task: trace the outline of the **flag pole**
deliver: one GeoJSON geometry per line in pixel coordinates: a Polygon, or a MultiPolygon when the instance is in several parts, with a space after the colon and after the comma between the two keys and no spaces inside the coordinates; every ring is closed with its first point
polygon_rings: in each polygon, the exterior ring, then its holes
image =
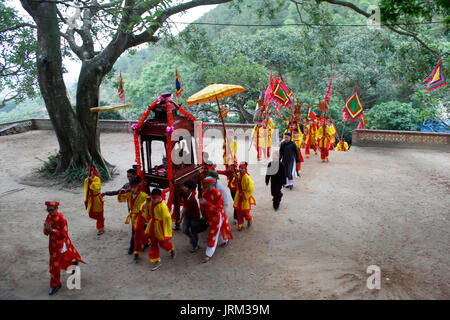
{"type": "Polygon", "coordinates": [[[344,134],[346,122],[347,121],[343,121],[343,128],[342,135],[340,141],[342,141],[344,134]]]}

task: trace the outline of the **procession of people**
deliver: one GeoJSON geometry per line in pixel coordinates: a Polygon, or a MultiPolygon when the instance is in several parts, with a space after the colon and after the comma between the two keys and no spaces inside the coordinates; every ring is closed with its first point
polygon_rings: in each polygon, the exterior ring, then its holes
{"type": "MultiPolygon", "coordinates": [[[[201,250],[204,256],[199,262],[206,263],[212,259],[218,247],[227,247],[233,237],[227,213],[232,204],[233,215],[231,220],[239,232],[252,226],[254,221],[254,207],[256,203],[254,196],[255,183],[248,170],[248,163],[244,161],[238,162],[237,157],[238,147],[236,137],[232,131],[226,132],[224,123],[222,123],[225,137],[222,142],[224,170],[217,170],[217,165],[210,160],[207,152],[202,152],[201,169],[197,175],[174,188],[172,183],[173,175],[173,166],[169,156],[162,155],[165,165],[154,167],[166,174],[169,182],[169,188],[163,190],[157,187],[151,188],[143,174],[140,161],[127,171],[127,182],[118,190],[102,192],[102,181],[96,167],[91,164],[86,169],[86,178],[84,182],[84,203],[89,217],[96,221],[96,229],[99,236],[105,232],[104,203],[107,196],[115,196],[120,203],[127,202],[127,213],[124,223],[132,225],[128,254],[133,256],[134,263],[138,263],[145,250],[148,248],[148,259],[151,264],[151,270],[156,271],[162,266],[161,249],[167,252],[171,259],[175,259],[177,250],[173,241],[174,236],[181,227],[180,234],[188,240],[191,254],[201,250]],[[203,249],[199,235],[204,232],[208,235],[203,249]],[[220,175],[227,177],[225,186],[220,180],[220,175]],[[171,195],[166,201],[166,193],[171,195]],[[170,170],[172,178],[167,174],[170,170]]],[[[258,104],[256,122],[251,139],[256,151],[258,162],[268,160],[265,178],[265,184],[270,187],[274,211],[278,211],[283,197],[283,189],[293,190],[295,181],[302,169],[301,163],[305,161],[301,148],[305,148],[305,157],[309,158],[311,148],[316,154],[319,149],[322,162],[329,162],[329,151],[334,150],[337,133],[331,118],[320,117],[306,118],[302,125],[300,104],[291,109],[291,118],[286,121],[287,127],[281,137],[276,135],[275,124],[268,111],[268,107],[260,100],[258,104]],[[279,149],[271,150],[273,139],[280,139],[281,144],[279,149]]],[[[49,200],[46,204],[49,213],[44,226],[44,234],[49,236],[51,287],[49,294],[53,295],[61,288],[60,271],[84,261],[72,244],[68,235],[67,221],[57,210],[60,203],[49,200]]],[[[348,151],[348,144],[342,139],[336,148],[337,151],[348,151]]]]}

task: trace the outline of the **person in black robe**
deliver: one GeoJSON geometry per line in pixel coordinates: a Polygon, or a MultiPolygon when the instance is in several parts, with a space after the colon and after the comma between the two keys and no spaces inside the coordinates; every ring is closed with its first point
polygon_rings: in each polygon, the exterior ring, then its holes
{"type": "Polygon", "coordinates": [[[293,189],[294,177],[297,173],[296,168],[296,164],[300,162],[300,158],[298,149],[295,143],[291,141],[291,134],[286,132],[284,136],[284,140],[280,146],[280,160],[284,166],[286,178],[286,188],[293,189]]]}
{"type": "Polygon", "coordinates": [[[282,163],[279,159],[279,152],[274,152],[272,156],[272,161],[268,165],[265,180],[267,186],[271,182],[271,192],[274,210],[277,211],[279,207],[283,194],[281,191],[283,186],[286,182],[286,178],[284,165],[282,163]]]}

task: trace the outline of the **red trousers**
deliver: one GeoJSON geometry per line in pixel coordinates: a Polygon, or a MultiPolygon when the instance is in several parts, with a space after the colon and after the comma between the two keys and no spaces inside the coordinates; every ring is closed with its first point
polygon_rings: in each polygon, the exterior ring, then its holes
{"type": "Polygon", "coordinates": [[[315,144],[311,146],[310,146],[310,143],[307,143],[305,147],[305,154],[308,158],[310,155],[310,147],[311,147],[313,148],[314,152],[317,152],[317,145],[315,144]]]}
{"type": "Polygon", "coordinates": [[[51,277],[50,282],[50,287],[55,287],[61,285],[60,277],[61,267],[62,266],[55,266],[50,260],[50,273],[51,277]]]}
{"type": "Polygon", "coordinates": [[[298,162],[296,168],[299,173],[301,170],[301,162],[304,162],[303,156],[302,155],[301,148],[298,148],[300,160],[300,162],[298,162]]]}
{"type": "MultiPolygon", "coordinates": [[[[76,260],[75,255],[70,251],[66,251],[65,253],[61,253],[54,250],[50,250],[50,264],[49,262],[50,269],[49,271],[51,276],[50,279],[50,287],[55,287],[61,285],[60,276],[61,270],[67,270],[68,267],[73,264],[71,260],[76,260]]],[[[72,250],[72,248],[68,248],[68,250],[72,250]]]]}
{"type": "Polygon", "coordinates": [[[160,240],[155,237],[150,237],[151,245],[150,243],[149,256],[150,262],[155,262],[160,261],[160,256],[159,247],[163,247],[162,248],[170,253],[174,248],[174,247],[173,243],[169,240],[160,240]]]}
{"type": "Polygon", "coordinates": [[[329,154],[329,149],[325,147],[326,148],[320,148],[321,155],[321,159],[324,160],[326,160],[328,158],[329,154]]]}
{"type": "Polygon", "coordinates": [[[262,147],[258,147],[257,150],[257,159],[260,160],[261,160],[264,154],[264,149],[262,147]]]}
{"type": "Polygon", "coordinates": [[[250,209],[246,209],[248,210],[237,210],[237,214],[238,226],[240,229],[244,224],[244,219],[246,219],[248,221],[252,221],[253,219],[251,215],[250,214],[250,209]]]}
{"type": "Polygon", "coordinates": [[[97,221],[96,226],[97,230],[100,231],[104,229],[104,213],[103,211],[99,212],[93,212],[92,209],[89,213],[89,217],[97,221]]]}
{"type": "Polygon", "coordinates": [[[149,239],[148,240],[148,236],[145,235],[144,224],[144,223],[140,221],[141,222],[137,224],[137,228],[134,231],[134,254],[141,254],[143,251],[143,245],[147,244],[149,239]]]}

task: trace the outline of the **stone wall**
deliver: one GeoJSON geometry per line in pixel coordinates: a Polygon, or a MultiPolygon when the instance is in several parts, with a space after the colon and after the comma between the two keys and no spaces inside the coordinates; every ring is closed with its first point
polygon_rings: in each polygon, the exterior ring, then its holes
{"type": "MultiPolygon", "coordinates": [[[[29,130],[54,130],[50,119],[29,119],[20,121],[6,123],[0,124],[0,135],[12,134],[29,130]],[[12,130],[13,127],[17,129],[12,130]],[[22,128],[23,129],[18,129],[16,128],[22,128]]],[[[127,120],[99,120],[99,127],[102,132],[125,132],[132,133],[130,128],[132,124],[135,124],[139,121],[127,120]]],[[[245,130],[253,128],[254,124],[227,123],[226,126],[227,129],[241,129],[245,130]]],[[[222,132],[222,123],[205,123],[205,129],[218,129],[222,132]]]]}
{"type": "Polygon", "coordinates": [[[35,126],[33,119],[28,119],[30,120],[25,120],[13,122],[4,123],[0,124],[0,136],[13,134],[25,132],[27,131],[36,129],[35,126]]]}
{"type": "Polygon", "coordinates": [[[380,147],[413,148],[421,148],[438,149],[446,151],[450,151],[450,133],[444,133],[424,132],[406,131],[379,130],[353,130],[352,137],[352,145],[362,147],[380,147]]]}

